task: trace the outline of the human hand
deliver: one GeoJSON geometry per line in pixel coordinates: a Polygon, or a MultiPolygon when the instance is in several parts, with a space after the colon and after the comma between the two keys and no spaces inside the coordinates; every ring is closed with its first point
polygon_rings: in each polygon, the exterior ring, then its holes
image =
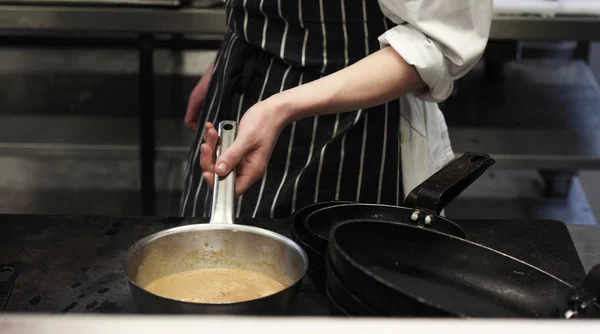
{"type": "Polygon", "coordinates": [[[206,72],[200,79],[190,94],[184,120],[184,123],[190,130],[195,131],[198,117],[207,93],[214,66],[214,61],[207,70],[206,72]]]}
{"type": "Polygon", "coordinates": [[[218,139],[218,134],[213,124],[206,122],[204,136],[205,143],[201,145],[200,163],[203,170],[203,177],[212,188],[215,173],[221,176],[226,176],[232,169],[237,168],[236,188],[236,197],[240,196],[253,184],[265,174],[275,143],[286,123],[275,105],[267,100],[255,105],[246,112],[238,124],[236,138],[233,144],[215,161],[216,146],[218,139]]]}

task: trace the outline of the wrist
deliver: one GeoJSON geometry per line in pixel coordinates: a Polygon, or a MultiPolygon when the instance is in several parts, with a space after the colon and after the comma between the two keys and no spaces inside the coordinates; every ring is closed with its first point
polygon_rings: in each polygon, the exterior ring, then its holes
{"type": "Polygon", "coordinates": [[[282,130],[284,127],[293,122],[290,118],[288,109],[289,105],[284,99],[278,96],[280,93],[272,96],[264,100],[259,102],[250,109],[260,112],[262,115],[261,117],[280,130],[282,130]]]}
{"type": "Polygon", "coordinates": [[[330,89],[322,87],[317,87],[316,82],[312,82],[287,90],[283,91],[270,97],[265,102],[270,104],[275,112],[278,122],[285,126],[300,119],[322,114],[330,113],[330,98],[331,94],[330,89]]]}
{"type": "Polygon", "coordinates": [[[293,116],[297,113],[297,106],[295,106],[291,96],[284,91],[280,93],[273,95],[267,99],[262,102],[266,105],[266,110],[270,110],[272,112],[267,116],[272,118],[277,125],[282,128],[294,122],[297,119],[293,116]]]}

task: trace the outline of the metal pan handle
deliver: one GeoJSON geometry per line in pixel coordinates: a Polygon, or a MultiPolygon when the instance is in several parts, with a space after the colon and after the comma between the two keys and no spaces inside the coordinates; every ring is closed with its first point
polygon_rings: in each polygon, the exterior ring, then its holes
{"type": "Polygon", "coordinates": [[[452,161],[431,176],[411,191],[408,195],[404,202],[405,207],[417,209],[432,212],[438,214],[453,200],[484,173],[487,169],[495,163],[495,160],[488,155],[481,153],[467,152],[460,157],[452,161]]]}
{"type": "Polygon", "coordinates": [[[18,271],[16,267],[7,265],[0,265],[0,313],[3,312],[7,304],[13,289],[16,278],[18,274],[18,271]],[[8,276],[4,280],[3,277],[5,272],[9,272],[8,276]]]}
{"type": "MultiPolygon", "coordinates": [[[[234,224],[235,187],[236,175],[236,170],[234,167],[231,172],[225,177],[220,177],[215,172],[215,181],[213,189],[213,202],[210,224],[234,224]]],[[[217,158],[227,149],[232,145],[235,139],[237,130],[237,123],[234,121],[223,121],[219,123],[218,132],[219,138],[216,150],[216,156],[217,158]]]]}

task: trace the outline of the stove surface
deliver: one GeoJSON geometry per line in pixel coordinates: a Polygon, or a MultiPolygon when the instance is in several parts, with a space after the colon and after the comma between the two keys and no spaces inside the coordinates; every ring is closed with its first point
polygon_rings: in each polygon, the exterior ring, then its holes
{"type": "MultiPolygon", "coordinates": [[[[85,313],[90,312],[115,313],[136,313],[130,298],[126,277],[121,270],[123,256],[128,247],[141,238],[158,231],[180,225],[208,222],[204,219],[124,217],[22,215],[0,215],[0,264],[14,264],[20,271],[5,312],[85,313]]],[[[470,240],[480,243],[519,258],[574,284],[580,281],[586,274],[568,230],[564,224],[556,221],[537,221],[459,220],[457,224],[464,228],[470,240]]],[[[306,276],[292,315],[329,315],[327,297],[317,291],[310,279],[306,276]]],[[[262,227],[289,236],[289,225],[287,220],[254,220],[241,223],[262,227]]]]}

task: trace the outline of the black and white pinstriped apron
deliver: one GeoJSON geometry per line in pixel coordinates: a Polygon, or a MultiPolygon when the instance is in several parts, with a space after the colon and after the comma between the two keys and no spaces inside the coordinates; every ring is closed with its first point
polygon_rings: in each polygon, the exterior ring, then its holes
{"type": "MultiPolygon", "coordinates": [[[[228,119],[238,120],[255,103],[279,92],[316,79],[341,69],[380,49],[377,38],[392,25],[382,13],[376,0],[228,0],[226,7],[228,32],[218,53],[212,79],[198,124],[201,129],[206,121],[216,123],[228,119]]],[[[372,203],[399,204],[403,198],[400,153],[400,113],[398,100],[368,109],[303,119],[286,127],[278,139],[265,176],[251,187],[237,202],[236,217],[289,217],[293,211],[315,202],[335,200],[345,200],[372,203]]],[[[202,141],[202,133],[197,131],[190,153],[181,206],[182,216],[207,216],[210,212],[212,193],[203,180],[199,159],[199,147],[202,141]]]]}

